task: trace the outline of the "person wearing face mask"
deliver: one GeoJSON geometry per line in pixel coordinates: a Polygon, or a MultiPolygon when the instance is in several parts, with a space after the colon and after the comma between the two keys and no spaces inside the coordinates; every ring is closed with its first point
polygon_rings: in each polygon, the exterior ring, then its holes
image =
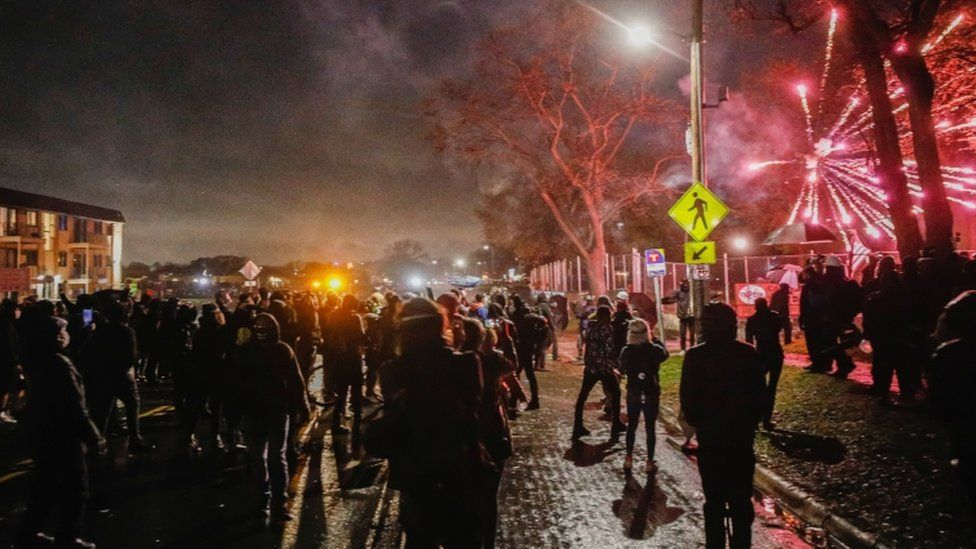
{"type": "Polygon", "coordinates": [[[293,350],[281,340],[279,324],[271,314],[261,313],[255,317],[251,339],[238,348],[244,403],[244,422],[252,473],[259,488],[259,512],[271,518],[273,524],[279,525],[293,518],[287,508],[288,469],[286,453],[290,417],[297,417],[300,424],[310,415],[305,382],[293,350]]]}
{"type": "Polygon", "coordinates": [[[752,346],[736,340],[737,322],[735,311],[726,304],[717,303],[704,306],[701,317],[703,342],[687,351],[683,364],[680,385],[680,403],[687,422],[697,429],[698,446],[698,464],[705,498],[704,509],[706,547],[710,549],[726,547],[725,517],[730,516],[732,526],[728,544],[733,548],[749,548],[751,543],[751,526],[754,519],[754,512],[751,500],[755,460],[753,445],[757,425],[767,410],[768,400],[761,357],[752,346]]]}
{"type": "Polygon", "coordinates": [[[89,416],[81,377],[65,353],[70,340],[66,321],[55,317],[38,317],[31,320],[26,329],[25,345],[32,346],[33,367],[29,379],[30,399],[28,406],[26,423],[33,447],[34,482],[26,515],[17,538],[17,546],[30,547],[54,541],[61,547],[93,548],[94,544],[80,539],[85,500],[88,496],[88,476],[86,454],[90,447],[104,454],[105,442],[89,416]],[[41,530],[47,518],[56,512],[58,519],[54,538],[47,537],[41,530]]]}

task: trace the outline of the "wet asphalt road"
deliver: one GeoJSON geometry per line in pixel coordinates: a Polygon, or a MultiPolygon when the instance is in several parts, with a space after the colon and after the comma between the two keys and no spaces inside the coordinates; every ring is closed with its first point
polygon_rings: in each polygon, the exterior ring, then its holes
{"type": "MultiPolygon", "coordinates": [[[[175,418],[165,388],[149,388],[143,393],[144,437],[158,448],[150,456],[126,456],[123,436],[110,439],[111,459],[103,459],[93,471],[93,492],[85,533],[102,548],[285,547],[400,547],[395,491],[386,489],[386,465],[364,454],[359,444],[348,435],[332,437],[328,411],[304,428],[305,451],[292,478],[292,510],[297,518],[282,531],[268,529],[255,510],[255,497],[245,469],[243,455],[227,453],[186,456],[177,433],[175,418]]],[[[584,418],[593,434],[574,447],[570,442],[572,408],[581,378],[581,367],[567,359],[539,374],[543,410],[523,413],[513,424],[516,455],[508,461],[500,492],[499,547],[564,547],[595,548],[630,547],[703,547],[700,483],[695,464],[666,441],[667,435],[659,424],[656,457],[661,470],[651,479],[641,472],[628,478],[622,471],[624,439],[609,443],[609,425],[599,410],[600,389],[594,390],[584,418]]],[[[29,459],[16,435],[6,428],[0,435],[0,547],[8,547],[23,513],[31,475],[29,459]]],[[[803,543],[758,505],[754,547],[805,547],[803,543]]],[[[635,471],[643,471],[643,428],[639,432],[635,471]]],[[[375,414],[376,406],[370,406],[366,415],[375,414]]]]}

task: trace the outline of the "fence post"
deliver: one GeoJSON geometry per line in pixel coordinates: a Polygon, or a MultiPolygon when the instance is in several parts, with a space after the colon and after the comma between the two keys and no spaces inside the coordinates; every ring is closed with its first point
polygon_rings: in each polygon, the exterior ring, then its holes
{"type": "Polygon", "coordinates": [[[582,282],[582,276],[581,257],[577,256],[577,286],[578,293],[583,293],[582,282]]]}
{"type": "Polygon", "coordinates": [[[729,272],[729,268],[728,257],[727,253],[723,253],[724,271],[725,293],[725,301],[727,305],[730,305],[730,291],[729,272]]]}
{"type": "Polygon", "coordinates": [[[743,256],[744,268],[745,283],[750,283],[750,280],[748,264],[748,256],[743,256]]]}

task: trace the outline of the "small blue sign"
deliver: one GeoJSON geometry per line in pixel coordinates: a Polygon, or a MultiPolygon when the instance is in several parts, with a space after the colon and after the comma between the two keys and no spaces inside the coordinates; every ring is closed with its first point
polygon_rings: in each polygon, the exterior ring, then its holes
{"type": "Polygon", "coordinates": [[[646,268],[646,273],[648,277],[664,277],[667,273],[666,259],[664,250],[660,248],[645,249],[644,255],[646,268]]]}

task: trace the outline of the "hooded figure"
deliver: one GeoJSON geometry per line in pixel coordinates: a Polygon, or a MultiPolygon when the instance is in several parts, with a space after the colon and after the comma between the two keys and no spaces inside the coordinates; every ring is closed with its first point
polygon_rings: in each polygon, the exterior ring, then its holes
{"type": "Polygon", "coordinates": [[[959,471],[966,489],[972,501],[976,503],[976,400],[972,397],[976,389],[976,291],[970,290],[962,293],[948,304],[940,320],[940,330],[950,339],[938,347],[933,357],[930,376],[930,401],[948,424],[953,452],[959,461],[959,471]]]}
{"type": "Polygon", "coordinates": [[[760,357],[764,372],[768,374],[768,404],[763,419],[764,427],[769,430],[773,429],[772,415],[778,381],[782,371],[784,360],[784,352],[780,342],[779,333],[785,329],[782,319],[777,312],[771,309],[763,297],[755,300],[755,313],[748,318],[746,325],[746,342],[754,344],[760,357]]]}
{"type": "Polygon", "coordinates": [[[85,455],[89,447],[103,448],[104,440],[88,415],[82,379],[65,353],[70,340],[67,321],[54,317],[35,317],[24,327],[31,345],[34,362],[29,381],[30,399],[28,404],[26,424],[34,447],[34,482],[25,519],[18,536],[18,545],[32,546],[49,539],[40,532],[48,516],[56,513],[58,517],[55,540],[59,545],[74,547],[95,547],[79,538],[81,532],[84,504],[88,496],[88,475],[85,455]]]}
{"type": "Polygon", "coordinates": [[[710,304],[703,307],[702,318],[703,343],[688,350],[683,365],[680,386],[680,401],[686,420],[696,428],[699,444],[698,463],[705,500],[704,508],[706,548],[725,548],[724,517],[731,514],[732,531],[730,545],[734,548],[750,546],[754,513],[751,501],[755,460],[753,447],[756,425],[763,415],[767,402],[763,371],[758,354],[754,348],[736,339],[737,324],[735,311],[726,304],[710,304]]]}
{"type": "Polygon", "coordinates": [[[355,296],[345,295],[339,308],[329,315],[329,344],[334,351],[333,366],[333,385],[336,395],[332,420],[333,434],[348,433],[349,429],[340,422],[345,415],[347,394],[351,401],[354,418],[353,430],[358,433],[362,414],[363,362],[363,352],[366,341],[363,321],[358,312],[361,304],[355,296]]]}
{"type": "Polygon", "coordinates": [[[382,375],[384,391],[390,395],[385,401],[383,418],[371,423],[365,435],[366,448],[374,455],[390,459],[390,484],[400,490],[401,520],[409,547],[479,547],[483,532],[481,505],[474,495],[480,492],[489,465],[485,461],[478,420],[483,390],[480,362],[474,353],[455,353],[449,342],[449,325],[445,310],[432,301],[424,298],[413,298],[404,305],[398,317],[400,340],[400,356],[385,367],[382,375]]]}
{"type": "Polygon", "coordinates": [[[116,399],[121,400],[125,406],[128,435],[128,448],[130,452],[144,452],[151,448],[142,441],[139,428],[139,396],[135,373],[135,367],[138,357],[136,333],[128,324],[127,313],[122,303],[114,302],[105,308],[105,320],[93,333],[80,353],[84,368],[89,395],[92,400],[92,410],[96,424],[102,432],[107,430],[111,410],[116,399]]]}
{"type": "Polygon", "coordinates": [[[251,471],[259,488],[259,511],[270,516],[276,524],[293,518],[286,508],[287,498],[288,467],[286,456],[287,440],[290,419],[294,417],[307,418],[309,414],[306,386],[296,358],[291,348],[281,340],[279,324],[271,314],[261,313],[255,317],[251,340],[239,349],[239,360],[243,390],[245,431],[251,463],[251,471]]]}

